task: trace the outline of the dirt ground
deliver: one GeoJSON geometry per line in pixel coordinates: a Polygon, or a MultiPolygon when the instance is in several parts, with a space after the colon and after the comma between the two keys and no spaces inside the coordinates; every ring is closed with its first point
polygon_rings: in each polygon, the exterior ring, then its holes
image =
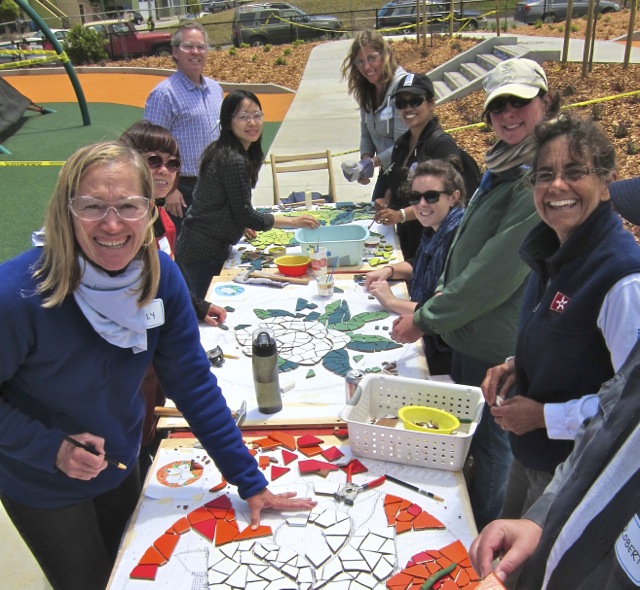
{"type": "MultiPolygon", "coordinates": [[[[594,64],[591,72],[583,79],[581,64],[573,63],[563,69],[558,62],[546,62],[544,67],[549,79],[551,91],[561,94],[563,105],[598,120],[608,132],[617,149],[619,174],[622,179],[640,174],[640,64],[632,64],[625,70],[621,64],[594,64]],[[623,93],[634,93],[627,97],[602,100],[623,93]],[[586,101],[595,101],[585,106],[573,106],[586,101]]],[[[299,85],[310,52],[317,43],[211,51],[205,73],[220,81],[231,82],[274,83],[296,90],[299,85]]],[[[426,47],[410,38],[393,40],[394,52],[400,64],[409,71],[426,72],[472,46],[478,41],[468,38],[440,36],[426,39],[426,47]]],[[[478,91],[453,103],[439,105],[436,112],[445,128],[449,129],[479,123],[482,110],[482,92],[478,91]]],[[[457,142],[481,163],[484,152],[496,141],[493,133],[475,127],[454,132],[457,142]]],[[[629,11],[624,10],[619,13],[601,16],[596,27],[596,38],[601,39],[613,39],[626,34],[629,23],[629,11]]],[[[557,24],[519,27],[518,32],[533,35],[563,37],[565,23],[557,24]]],[[[153,57],[112,64],[118,65],[173,68],[171,58],[153,57]]],[[[586,26],[584,18],[572,22],[571,38],[584,38],[586,26]]]]}

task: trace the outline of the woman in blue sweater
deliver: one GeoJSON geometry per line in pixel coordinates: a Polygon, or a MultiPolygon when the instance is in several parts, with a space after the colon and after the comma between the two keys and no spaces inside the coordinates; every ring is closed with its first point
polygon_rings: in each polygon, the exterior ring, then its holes
{"type": "Polygon", "coordinates": [[[308,499],[294,499],[292,492],[275,496],[266,489],[267,483],[242,441],[200,342],[196,317],[181,273],[167,255],[157,250],[153,234],[152,177],[144,158],[133,149],[118,143],[101,143],[78,150],[63,167],[46,215],[47,234],[45,244],[0,265],[0,382],[0,501],[54,588],[66,590],[104,589],[114,562],[121,536],[141,492],[137,465],[145,403],[138,389],[149,363],[153,363],[164,390],[186,417],[193,431],[225,477],[249,503],[252,525],[258,525],[262,508],[305,510],[315,505],[308,499]],[[66,436],[95,449],[96,455],[67,441],[66,436]],[[105,454],[127,467],[122,470],[105,461],[105,454]]]}

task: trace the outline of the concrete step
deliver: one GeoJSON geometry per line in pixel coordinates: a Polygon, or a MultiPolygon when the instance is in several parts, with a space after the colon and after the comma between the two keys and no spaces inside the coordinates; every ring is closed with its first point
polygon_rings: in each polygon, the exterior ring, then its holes
{"type": "Polygon", "coordinates": [[[451,93],[451,89],[444,80],[437,80],[433,82],[435,94],[436,101],[440,102],[451,93]]]}
{"type": "Polygon", "coordinates": [[[443,77],[443,79],[447,85],[451,90],[459,89],[464,87],[469,84],[470,80],[466,77],[459,71],[454,71],[450,72],[446,72],[443,77]]]}
{"type": "Polygon", "coordinates": [[[468,62],[460,64],[460,71],[468,80],[472,80],[476,78],[481,78],[485,76],[489,71],[476,62],[468,62]]]}
{"type": "Polygon", "coordinates": [[[521,57],[530,52],[530,48],[521,45],[515,44],[517,45],[498,45],[494,47],[493,53],[497,56],[504,60],[515,57],[521,57]]]}
{"type": "Polygon", "coordinates": [[[498,64],[505,60],[497,55],[493,53],[481,53],[476,56],[476,62],[482,67],[488,70],[495,68],[498,64]]]}

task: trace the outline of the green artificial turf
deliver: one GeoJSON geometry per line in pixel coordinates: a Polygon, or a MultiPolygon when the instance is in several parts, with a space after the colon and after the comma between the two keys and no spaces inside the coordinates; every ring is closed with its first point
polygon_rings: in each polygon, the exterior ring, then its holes
{"type": "MultiPolygon", "coordinates": [[[[141,108],[101,103],[93,103],[88,106],[92,124],[84,127],[79,106],[74,103],[48,103],[41,105],[56,112],[45,115],[27,112],[21,124],[14,134],[2,140],[2,145],[10,151],[11,155],[0,155],[0,162],[15,161],[40,162],[40,165],[17,166],[1,166],[0,201],[3,213],[0,217],[0,262],[8,259],[30,247],[31,233],[42,226],[46,204],[53,190],[60,167],[46,164],[52,161],[64,161],[77,149],[92,142],[117,139],[126,128],[144,116],[141,108]]],[[[263,151],[267,152],[281,123],[265,123],[263,131],[263,151]]]]}

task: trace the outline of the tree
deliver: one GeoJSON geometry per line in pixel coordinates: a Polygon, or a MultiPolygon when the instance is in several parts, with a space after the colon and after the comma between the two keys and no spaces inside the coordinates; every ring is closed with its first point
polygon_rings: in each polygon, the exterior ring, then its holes
{"type": "Polygon", "coordinates": [[[104,38],[94,30],[85,28],[79,25],[75,25],[70,31],[64,42],[64,49],[73,64],[78,65],[90,63],[96,63],[108,58],[104,43],[104,38]]]}
{"type": "Polygon", "coordinates": [[[3,22],[15,21],[19,18],[20,14],[20,10],[17,4],[12,0],[0,0],[0,21],[3,22]]]}

